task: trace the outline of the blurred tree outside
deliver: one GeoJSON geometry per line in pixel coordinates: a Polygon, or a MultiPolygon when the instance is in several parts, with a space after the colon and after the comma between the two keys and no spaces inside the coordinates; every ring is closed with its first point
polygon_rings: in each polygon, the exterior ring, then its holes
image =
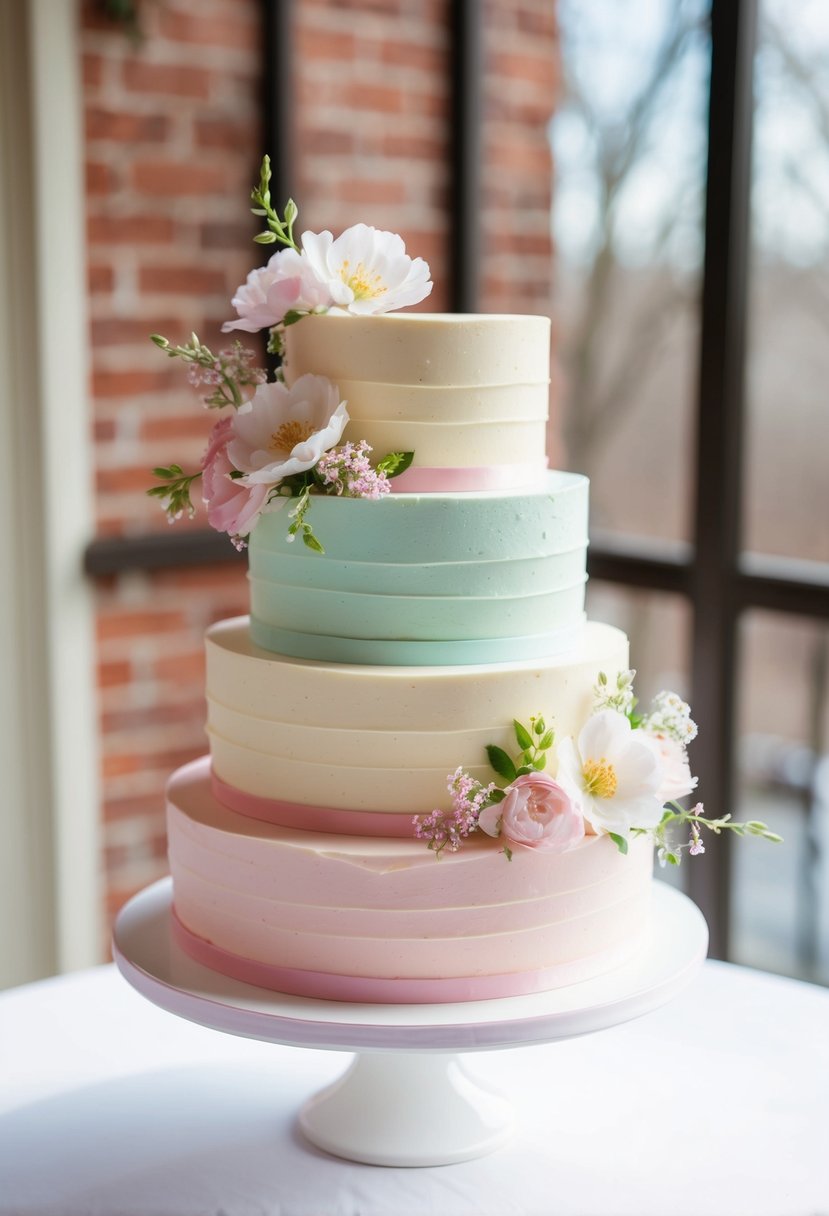
{"type": "MultiPolygon", "coordinates": [[[[562,381],[562,462],[591,476],[592,531],[684,542],[690,539],[698,346],[698,311],[703,241],[709,43],[704,0],[649,0],[634,7],[601,0],[588,5],[559,0],[566,93],[551,128],[556,174],[553,229],[557,250],[557,311],[562,381]]],[[[763,0],[756,59],[745,487],[743,533],[745,549],[791,558],[829,562],[829,416],[825,399],[829,370],[829,8],[819,0],[786,6],[782,0],[763,0]]],[[[772,874],[741,855],[735,886],[739,938],[752,960],[829,977],[829,883],[825,797],[814,783],[829,745],[826,709],[826,627],[755,612],[744,623],[740,722],[744,801],[778,806],[798,861],[773,930],[758,931],[740,910],[759,900],[772,874]],[[799,907],[791,884],[814,887],[810,908],[799,907]]],[[[688,629],[683,607],[664,597],[593,588],[591,615],[609,615],[628,631],[644,695],[670,683],[684,688],[688,629]]]]}

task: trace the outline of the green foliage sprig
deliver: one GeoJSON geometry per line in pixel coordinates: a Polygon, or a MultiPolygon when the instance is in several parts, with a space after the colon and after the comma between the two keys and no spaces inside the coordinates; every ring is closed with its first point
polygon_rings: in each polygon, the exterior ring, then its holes
{"type": "Polygon", "coordinates": [[[514,719],[513,727],[520,752],[514,759],[497,745],[487,745],[486,750],[490,765],[499,776],[509,784],[518,777],[533,772],[544,771],[547,763],[547,752],[553,746],[555,737],[553,730],[547,728],[544,717],[531,717],[528,727],[514,719]]]}
{"type": "Polygon", "coordinates": [[[183,470],[177,463],[164,467],[153,468],[153,476],[160,479],[164,484],[149,488],[146,492],[149,496],[159,498],[171,522],[180,518],[185,514],[192,519],[195,513],[195,508],[191,500],[190,493],[192,483],[202,476],[201,470],[191,474],[184,474],[183,470]]]}
{"type": "MultiPolygon", "coordinates": [[[[158,334],[151,335],[152,342],[171,358],[179,358],[207,373],[209,378],[206,382],[214,385],[214,392],[203,399],[210,408],[230,406],[237,410],[244,402],[239,372],[242,361],[240,357],[229,360],[216,355],[192,333],[189,342],[183,345],[173,345],[165,336],[158,334]]],[[[241,353],[242,345],[237,341],[233,349],[241,353]]],[[[258,379],[249,381],[257,384],[258,379]]]]}
{"type": "MultiPolygon", "coordinates": [[[[706,819],[701,803],[689,810],[682,807],[679,803],[672,802],[667,806],[659,825],[654,829],[631,829],[631,835],[651,835],[657,850],[657,855],[661,864],[680,865],[682,852],[687,850],[692,856],[704,852],[700,828],[706,828],[717,836],[727,831],[739,837],[755,836],[773,843],[782,843],[783,838],[771,830],[764,822],[754,820],[742,822],[733,821],[730,814],[712,820],[706,819]],[[679,845],[669,839],[668,830],[671,826],[690,827],[691,835],[687,842],[679,845]]],[[[620,851],[627,852],[627,845],[625,841],[625,847],[620,851]]]]}
{"type": "MultiPolygon", "coordinates": [[[[261,164],[259,185],[252,189],[251,198],[254,205],[251,209],[253,214],[266,219],[267,229],[254,237],[255,242],[264,245],[279,243],[298,252],[299,248],[293,236],[293,227],[298,214],[298,208],[292,199],[287,200],[282,218],[277,214],[272,205],[269,186],[272,177],[269,156],[265,155],[261,164]]],[[[284,324],[291,324],[286,316],[284,324]]]]}

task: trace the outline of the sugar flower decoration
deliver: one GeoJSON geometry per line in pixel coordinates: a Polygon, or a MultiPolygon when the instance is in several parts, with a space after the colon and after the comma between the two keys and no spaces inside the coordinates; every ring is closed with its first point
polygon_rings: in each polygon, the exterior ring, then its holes
{"type": "Polygon", "coordinates": [[[251,271],[245,283],[238,288],[231,301],[238,315],[238,320],[225,322],[222,328],[223,332],[238,330],[254,333],[281,324],[289,312],[309,312],[328,309],[334,301],[326,283],[317,276],[308,260],[293,248],[287,248],[273,254],[266,266],[251,271]]]}
{"type": "Polygon", "coordinates": [[[663,772],[662,782],[658,791],[658,796],[663,804],[680,800],[693,792],[697,787],[698,779],[692,775],[685,746],[674,737],[666,734],[652,732],[646,729],[640,729],[637,733],[653,748],[661,763],[663,772]]]}
{"type": "Polygon", "coordinates": [[[338,389],[328,379],[308,373],[299,378],[290,388],[280,381],[259,386],[252,400],[238,409],[231,420],[232,435],[227,451],[234,468],[243,474],[242,481],[247,485],[263,484],[272,486],[289,476],[311,469],[325,453],[339,442],[348,421],[346,403],[341,401],[338,389]]]}
{"type": "Polygon", "coordinates": [[[661,819],[664,805],[659,795],[664,776],[663,765],[656,751],[633,730],[627,716],[606,708],[589,718],[576,739],[566,738],[558,746],[558,779],[574,800],[586,820],[596,831],[622,835],[633,828],[648,829],[656,827],[661,819]]]}
{"type": "Polygon", "coordinates": [[[428,264],[422,259],[408,257],[402,237],[361,223],[345,230],[336,240],[330,231],[302,233],[302,251],[319,282],[327,287],[334,304],[356,315],[370,315],[387,312],[415,304],[427,297],[432,289],[428,264]]]}
{"type": "Polygon", "coordinates": [[[501,802],[487,807],[478,815],[478,827],[490,836],[501,836],[511,845],[557,853],[570,849],[584,837],[584,822],[578,809],[562,785],[544,773],[533,772],[520,776],[507,788],[505,797],[501,802]]]}
{"type": "Polygon", "coordinates": [[[227,417],[220,420],[211,431],[209,443],[202,465],[202,496],[207,509],[208,523],[217,530],[226,532],[232,537],[244,537],[251,531],[266,504],[271,487],[266,484],[247,485],[231,475],[236,471],[228,456],[227,449],[233,435],[232,427],[234,418],[227,417]]]}

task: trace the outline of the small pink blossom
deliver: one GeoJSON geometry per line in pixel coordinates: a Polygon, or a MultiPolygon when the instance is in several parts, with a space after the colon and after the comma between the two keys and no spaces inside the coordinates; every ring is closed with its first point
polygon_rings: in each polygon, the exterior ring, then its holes
{"type": "Polygon", "coordinates": [[[692,823],[691,828],[691,836],[688,844],[689,854],[692,856],[700,855],[705,853],[705,847],[700,835],[699,829],[697,823],[692,823]]]}
{"type": "Polygon", "coordinates": [[[321,458],[316,468],[326,488],[338,495],[376,500],[390,492],[391,487],[387,475],[372,468],[367,455],[373,448],[363,439],[357,445],[348,442],[341,447],[332,449],[321,458]]]}
{"type": "Polygon", "coordinates": [[[333,302],[329,289],[314,273],[307,259],[291,248],[274,253],[265,266],[251,271],[245,283],[238,288],[231,302],[238,315],[238,320],[225,322],[222,328],[223,332],[242,330],[253,333],[280,324],[289,311],[309,312],[318,309],[328,309],[333,302]]]}
{"type": "Polygon", "coordinates": [[[657,796],[663,804],[679,800],[694,791],[699,780],[691,774],[686,749],[683,743],[665,733],[643,730],[640,735],[645,738],[661,761],[663,770],[662,782],[657,791],[657,796]]]}
{"type": "Polygon", "coordinates": [[[495,788],[494,783],[484,786],[459,767],[447,777],[447,788],[452,798],[452,812],[436,809],[426,815],[415,815],[412,821],[415,831],[415,837],[429,842],[429,847],[439,856],[445,847],[456,853],[465,838],[476,830],[481,807],[495,788]]]}
{"type": "Polygon", "coordinates": [[[508,788],[505,798],[499,803],[484,809],[479,815],[478,826],[490,836],[501,836],[512,844],[552,852],[564,852],[578,843],[584,837],[584,820],[565,789],[545,773],[530,773],[518,777],[508,788]]]}
{"type": "Polygon", "coordinates": [[[226,451],[233,436],[232,427],[233,417],[226,417],[215,425],[210,434],[208,447],[203,460],[202,492],[210,525],[217,530],[226,532],[232,536],[245,536],[251,531],[264,507],[270,490],[268,485],[246,485],[229,475],[235,471],[226,451]]]}

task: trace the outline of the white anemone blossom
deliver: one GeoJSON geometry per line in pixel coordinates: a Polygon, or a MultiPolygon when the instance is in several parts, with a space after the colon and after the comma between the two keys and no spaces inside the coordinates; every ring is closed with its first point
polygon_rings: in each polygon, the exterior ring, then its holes
{"type": "Polygon", "coordinates": [[[320,233],[304,232],[301,239],[304,254],[319,281],[326,285],[334,304],[356,315],[369,315],[387,312],[415,304],[427,297],[433,289],[428,264],[421,258],[412,259],[406,254],[405,243],[399,235],[361,224],[346,229],[336,240],[328,230],[320,233]]]}
{"type": "Polygon", "coordinates": [[[259,384],[252,399],[237,410],[232,419],[232,436],[227,449],[228,457],[235,469],[246,475],[241,479],[245,485],[276,484],[284,478],[311,469],[324,453],[339,443],[348,420],[345,400],[341,402],[338,388],[327,378],[310,374],[302,375],[290,388],[281,382],[259,384]]]}
{"type": "Polygon", "coordinates": [[[292,248],[275,252],[265,266],[251,271],[245,283],[238,288],[231,301],[238,315],[238,320],[225,322],[222,327],[223,333],[238,330],[254,333],[281,323],[287,312],[293,310],[305,312],[329,308],[334,301],[325,283],[316,275],[307,259],[292,248]]]}
{"type": "Polygon", "coordinates": [[[575,740],[569,737],[559,743],[557,779],[580,808],[584,817],[596,831],[623,835],[633,828],[649,829],[658,825],[664,811],[659,791],[664,779],[663,765],[657,750],[633,730],[627,717],[613,710],[604,709],[590,717],[575,740]]]}

